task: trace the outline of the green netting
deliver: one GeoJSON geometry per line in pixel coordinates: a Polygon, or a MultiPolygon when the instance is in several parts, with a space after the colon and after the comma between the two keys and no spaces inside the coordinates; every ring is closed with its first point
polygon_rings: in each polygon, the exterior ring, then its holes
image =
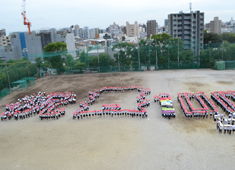
{"type": "Polygon", "coordinates": [[[31,86],[35,84],[35,81],[33,77],[26,77],[20,80],[25,80],[26,81],[28,86],[31,86]]]}
{"type": "Polygon", "coordinates": [[[0,92],[0,100],[4,97],[10,94],[11,94],[11,90],[9,89],[5,89],[1,91],[0,92]]]}
{"type": "Polygon", "coordinates": [[[225,61],[225,69],[228,70],[234,70],[235,68],[235,61],[225,61]]]}
{"type": "Polygon", "coordinates": [[[225,70],[225,61],[216,61],[215,64],[215,69],[218,70],[225,70]]]}
{"type": "Polygon", "coordinates": [[[27,87],[27,80],[19,80],[12,83],[12,88],[17,87],[21,87],[19,88],[26,89],[27,87]]]}

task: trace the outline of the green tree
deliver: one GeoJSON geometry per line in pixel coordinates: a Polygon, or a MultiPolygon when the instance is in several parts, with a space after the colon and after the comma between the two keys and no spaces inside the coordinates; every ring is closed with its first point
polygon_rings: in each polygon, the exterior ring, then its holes
{"type": "Polygon", "coordinates": [[[87,59],[86,53],[83,51],[80,55],[79,60],[81,63],[85,63],[86,61],[86,57],[87,59]]]}
{"type": "Polygon", "coordinates": [[[170,39],[172,37],[170,35],[166,33],[161,33],[163,34],[155,34],[151,36],[151,40],[152,38],[155,42],[156,41],[163,43],[165,41],[170,39]]]}
{"type": "Polygon", "coordinates": [[[64,64],[66,63],[65,58],[62,58],[62,54],[66,54],[67,48],[67,47],[66,43],[60,42],[53,42],[51,43],[50,43],[44,47],[44,52],[46,52],[45,55],[50,56],[45,59],[47,61],[48,61],[50,69],[51,68],[55,68],[59,74],[63,73],[65,70],[64,64]]]}
{"type": "Polygon", "coordinates": [[[131,64],[133,59],[132,56],[134,57],[132,52],[135,47],[135,46],[129,43],[125,42],[121,43],[119,43],[113,46],[112,51],[115,51],[116,50],[118,54],[115,55],[116,62],[117,64],[119,60],[120,65],[129,65],[131,64]]]}
{"type": "Polygon", "coordinates": [[[66,55],[66,59],[67,65],[71,68],[77,63],[75,62],[73,56],[69,54],[70,55],[66,55]]]}

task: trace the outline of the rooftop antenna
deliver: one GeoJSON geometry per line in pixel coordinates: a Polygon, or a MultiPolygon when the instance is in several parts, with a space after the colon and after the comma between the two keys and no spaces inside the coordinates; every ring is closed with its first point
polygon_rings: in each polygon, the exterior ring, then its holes
{"type": "Polygon", "coordinates": [[[190,14],[192,11],[192,5],[191,1],[189,5],[190,10],[190,14]]]}

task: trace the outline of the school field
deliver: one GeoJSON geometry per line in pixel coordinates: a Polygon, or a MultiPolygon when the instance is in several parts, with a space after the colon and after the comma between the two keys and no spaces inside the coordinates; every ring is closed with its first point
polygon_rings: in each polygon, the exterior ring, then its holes
{"type": "MultiPolygon", "coordinates": [[[[235,72],[231,70],[222,71],[208,70],[169,70],[167,71],[135,72],[78,75],[46,77],[35,81],[35,84],[24,91],[15,92],[0,101],[0,112],[4,112],[6,103],[14,102],[26,95],[30,95],[39,91],[47,92],[62,91],[69,91],[77,93],[77,104],[66,107],[66,115],[58,120],[45,120],[41,121],[38,116],[16,121],[14,119],[6,121],[0,121],[0,169],[7,170],[61,170],[77,169],[82,170],[88,169],[93,170],[160,170],[191,169],[195,170],[210,169],[225,169],[230,170],[234,169],[235,151],[235,134],[229,135],[221,135],[216,128],[216,123],[211,119],[193,119],[187,120],[184,115],[177,100],[177,93],[182,92],[195,92],[204,91],[209,98],[212,91],[220,91],[235,90],[235,72]],[[88,91],[92,91],[103,87],[116,86],[129,86],[137,85],[151,89],[151,95],[147,96],[151,104],[148,108],[148,118],[113,117],[99,118],[92,118],[80,120],[72,120],[72,112],[79,108],[79,101],[83,101],[88,99],[88,91]],[[155,95],[159,94],[159,92],[166,92],[171,95],[176,111],[176,119],[164,119],[161,115],[161,109],[159,105],[153,101],[155,95]]],[[[122,109],[137,109],[136,97],[140,94],[136,91],[122,93],[110,92],[102,94],[95,104],[90,107],[90,110],[101,109],[101,104],[108,104],[117,103],[121,104],[122,109]]]]}

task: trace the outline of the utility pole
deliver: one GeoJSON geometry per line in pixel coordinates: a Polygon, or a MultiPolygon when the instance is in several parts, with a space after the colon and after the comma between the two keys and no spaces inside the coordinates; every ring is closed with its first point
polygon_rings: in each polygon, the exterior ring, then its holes
{"type": "Polygon", "coordinates": [[[5,63],[5,67],[8,79],[9,87],[9,89],[11,89],[10,82],[10,80],[7,68],[7,63],[5,63]]]}

